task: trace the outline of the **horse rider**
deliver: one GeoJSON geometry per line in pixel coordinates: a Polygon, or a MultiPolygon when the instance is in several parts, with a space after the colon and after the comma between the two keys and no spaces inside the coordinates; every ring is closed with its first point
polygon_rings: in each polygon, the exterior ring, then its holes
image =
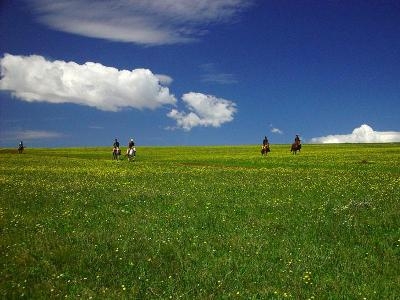
{"type": "Polygon", "coordinates": [[[265,136],[263,140],[263,146],[269,146],[269,142],[267,137],[265,136]]]}
{"type": "Polygon", "coordinates": [[[136,150],[134,140],[131,138],[128,144],[127,154],[129,161],[131,157],[135,157],[136,153],[136,150]]]}
{"type": "Polygon", "coordinates": [[[267,137],[265,136],[263,140],[263,144],[262,149],[266,150],[268,153],[269,151],[268,152],[269,148],[269,142],[267,137]]]}
{"type": "Polygon", "coordinates": [[[301,139],[300,141],[299,135],[296,135],[294,140],[296,145],[297,145],[297,146],[301,144],[301,139]]]}
{"type": "Polygon", "coordinates": [[[23,141],[20,141],[18,148],[18,152],[21,153],[23,152],[24,148],[23,141]]]}
{"type": "Polygon", "coordinates": [[[113,144],[114,149],[120,150],[119,149],[119,147],[120,145],[117,139],[116,138],[113,144]]]}
{"type": "Polygon", "coordinates": [[[120,155],[120,149],[119,147],[120,145],[117,139],[116,138],[113,144],[113,150],[114,158],[118,159],[118,155],[120,155]]]}
{"type": "Polygon", "coordinates": [[[269,142],[267,137],[265,136],[263,140],[263,147],[265,148],[269,148],[269,142]]]}
{"type": "Polygon", "coordinates": [[[135,144],[134,143],[133,139],[131,138],[128,144],[128,148],[131,149],[133,148],[135,144]]]}

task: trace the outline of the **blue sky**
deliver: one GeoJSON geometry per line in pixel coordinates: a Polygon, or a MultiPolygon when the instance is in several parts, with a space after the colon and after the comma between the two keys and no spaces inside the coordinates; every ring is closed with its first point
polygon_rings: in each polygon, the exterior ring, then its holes
{"type": "Polygon", "coordinates": [[[133,137],[138,145],[215,145],[260,144],[266,134],[271,144],[291,143],[297,133],[305,143],[346,142],[400,142],[400,1],[298,1],[188,0],[120,1],[6,0],[0,2],[0,147],[15,147],[22,138],[28,147],[96,146],[111,145],[115,137],[125,144],[133,137]]]}

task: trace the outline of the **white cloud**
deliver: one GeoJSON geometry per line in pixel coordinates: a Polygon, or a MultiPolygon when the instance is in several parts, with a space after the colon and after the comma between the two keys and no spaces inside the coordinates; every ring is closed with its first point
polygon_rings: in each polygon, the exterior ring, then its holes
{"type": "Polygon", "coordinates": [[[45,139],[51,139],[64,137],[64,135],[60,133],[52,131],[38,130],[20,130],[16,131],[11,131],[3,133],[2,132],[1,138],[4,140],[26,140],[45,139]]]}
{"type": "Polygon", "coordinates": [[[218,98],[214,96],[191,92],[183,95],[182,99],[184,102],[189,112],[180,112],[175,109],[171,110],[167,115],[169,117],[176,120],[178,129],[179,127],[186,131],[190,131],[193,127],[200,126],[209,127],[207,126],[218,127],[225,123],[233,120],[233,116],[237,111],[235,103],[229,100],[218,98]]]}
{"type": "Polygon", "coordinates": [[[36,55],[26,56],[17,56],[6,54],[0,61],[1,75],[0,90],[9,90],[16,97],[29,102],[42,101],[53,103],[72,103],[94,107],[107,111],[117,111],[123,108],[154,109],[167,104],[175,104],[176,100],[167,87],[160,86],[160,82],[172,81],[166,75],[154,75],[149,69],[120,70],[97,63],[87,62],[82,65],[73,62],[57,61],[50,61],[41,56],[36,55]]]}
{"type": "Polygon", "coordinates": [[[251,5],[252,0],[199,0],[195,1],[181,0],[143,0],[139,1],[123,0],[119,1],[75,0],[32,0],[30,3],[40,22],[54,29],[85,36],[116,41],[129,42],[150,45],[157,45],[189,42],[206,33],[204,26],[211,24],[231,21],[242,11],[251,5]]]}
{"type": "Polygon", "coordinates": [[[351,134],[339,135],[328,135],[328,136],[312,138],[310,143],[379,143],[400,142],[400,132],[390,131],[374,131],[369,125],[363,124],[359,128],[355,128],[351,134]]]}
{"type": "Polygon", "coordinates": [[[200,66],[200,67],[204,73],[204,74],[201,75],[201,79],[203,82],[207,82],[221,84],[233,84],[238,82],[234,75],[233,74],[225,73],[218,72],[216,67],[215,64],[211,63],[207,63],[200,66]]]}
{"type": "Polygon", "coordinates": [[[283,131],[278,128],[276,128],[272,127],[271,130],[272,133],[281,134],[283,134],[283,131]]]}
{"type": "Polygon", "coordinates": [[[203,82],[208,82],[220,84],[233,84],[238,82],[233,74],[223,73],[208,73],[202,75],[201,78],[203,82]]]}
{"type": "Polygon", "coordinates": [[[158,79],[160,83],[160,84],[167,85],[167,86],[171,84],[173,80],[170,76],[163,74],[155,74],[155,75],[158,79]]]}
{"type": "Polygon", "coordinates": [[[101,130],[105,128],[103,126],[91,125],[88,127],[90,129],[101,130]]]}

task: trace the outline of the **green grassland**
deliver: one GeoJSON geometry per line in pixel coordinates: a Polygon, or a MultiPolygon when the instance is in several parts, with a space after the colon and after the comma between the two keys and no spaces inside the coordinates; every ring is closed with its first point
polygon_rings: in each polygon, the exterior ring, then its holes
{"type": "Polygon", "coordinates": [[[111,160],[111,148],[28,149],[21,155],[5,149],[0,150],[0,297],[7,299],[21,298],[34,299],[58,298],[109,299],[400,299],[400,144],[347,145],[304,145],[301,154],[291,155],[288,145],[272,145],[272,151],[265,157],[260,156],[260,147],[256,145],[192,147],[139,147],[135,162],[111,160]]]}

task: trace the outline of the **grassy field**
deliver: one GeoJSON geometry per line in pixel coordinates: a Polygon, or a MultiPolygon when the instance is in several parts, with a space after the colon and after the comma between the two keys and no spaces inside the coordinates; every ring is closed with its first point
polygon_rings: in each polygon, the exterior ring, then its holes
{"type": "Polygon", "coordinates": [[[136,162],[112,161],[110,148],[42,149],[28,149],[21,156],[5,149],[0,150],[0,297],[4,299],[22,298],[33,299],[59,298],[112,299],[400,299],[400,144],[369,145],[304,145],[301,154],[291,155],[288,145],[273,145],[268,157],[261,157],[259,146],[181,147],[139,147],[136,162]]]}

